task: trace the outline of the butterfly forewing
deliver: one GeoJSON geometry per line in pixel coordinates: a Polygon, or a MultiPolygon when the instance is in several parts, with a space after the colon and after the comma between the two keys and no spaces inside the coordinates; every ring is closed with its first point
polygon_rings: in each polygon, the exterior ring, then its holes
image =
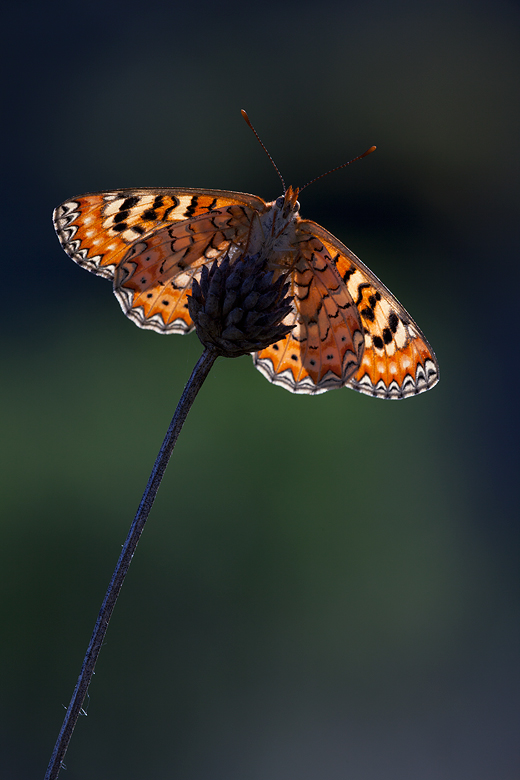
{"type": "Polygon", "coordinates": [[[234,205],[244,205],[260,212],[266,209],[265,201],[252,195],[216,190],[156,188],[142,188],[93,193],[72,198],[59,206],[54,213],[55,228],[63,248],[73,260],[94,273],[113,279],[114,270],[130,246],[159,227],[189,219],[219,208],[234,205]]]}

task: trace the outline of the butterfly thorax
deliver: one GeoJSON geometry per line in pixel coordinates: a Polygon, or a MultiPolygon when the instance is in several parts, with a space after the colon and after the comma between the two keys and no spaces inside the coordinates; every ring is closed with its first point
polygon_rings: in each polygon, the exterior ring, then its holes
{"type": "Polygon", "coordinates": [[[296,258],[297,251],[295,247],[296,241],[296,223],[299,218],[299,209],[300,205],[297,200],[298,189],[290,186],[285,193],[274,201],[268,203],[264,213],[256,213],[252,218],[248,246],[248,252],[253,255],[258,254],[267,260],[270,267],[275,268],[282,266],[287,267],[292,267],[296,258]]]}

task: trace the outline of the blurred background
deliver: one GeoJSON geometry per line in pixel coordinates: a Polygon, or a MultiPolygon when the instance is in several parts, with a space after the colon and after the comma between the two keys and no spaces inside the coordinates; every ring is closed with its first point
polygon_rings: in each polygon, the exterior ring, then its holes
{"type": "Polygon", "coordinates": [[[3,776],[12,780],[43,777],[102,598],[179,395],[202,349],[195,335],[166,337],[140,330],[123,315],[109,285],[68,260],[54,234],[50,214],[60,202],[83,192],[137,186],[185,186],[239,190],[271,200],[282,193],[277,176],[238,111],[245,108],[289,184],[299,185],[377,144],[376,154],[311,186],[300,198],[302,215],[323,225],[360,256],[412,313],[438,355],[442,382],[431,392],[399,403],[375,400],[344,389],[304,398],[268,384],[248,359],[218,360],[189,415],[116,608],[85,707],[66,757],[68,780],[100,778],[200,780],[358,780],[511,780],[520,776],[519,721],[518,326],[520,8],[515,1],[367,2],[146,3],[91,0],[88,4],[17,2],[4,9],[4,246],[1,272],[6,283],[1,393],[3,445],[0,565],[3,682],[0,708],[3,776]]]}

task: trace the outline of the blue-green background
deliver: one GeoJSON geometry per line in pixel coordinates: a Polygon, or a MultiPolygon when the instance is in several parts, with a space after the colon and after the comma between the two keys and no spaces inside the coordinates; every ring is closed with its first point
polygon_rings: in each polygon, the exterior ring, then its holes
{"type": "Polygon", "coordinates": [[[52,208],[81,192],[136,186],[187,186],[241,190],[272,199],[282,190],[274,170],[238,114],[244,106],[288,181],[298,185],[377,144],[378,153],[309,187],[301,196],[302,213],[336,234],[383,279],[425,331],[440,360],[441,382],[432,392],[403,402],[382,402],[345,390],[301,398],[268,384],[247,358],[217,361],[185,425],[117,606],[90,690],[87,717],[81,718],[66,758],[68,780],[317,780],[512,780],[519,777],[518,433],[519,354],[518,297],[520,9],[517,2],[331,2],[125,3],[93,2],[8,3],[3,13],[4,163],[2,218],[2,510],[0,554],[1,600],[1,775],[11,780],[42,777],[75,682],[102,596],[177,400],[201,350],[196,335],[164,337],[140,330],[123,316],[108,284],[74,265],[61,250],[51,225],[52,208]]]}

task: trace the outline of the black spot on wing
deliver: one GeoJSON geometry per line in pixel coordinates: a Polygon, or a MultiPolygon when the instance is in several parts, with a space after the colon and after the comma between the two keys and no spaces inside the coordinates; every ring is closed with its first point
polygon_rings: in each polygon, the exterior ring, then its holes
{"type": "Polygon", "coordinates": [[[363,298],[363,290],[371,286],[369,283],[362,283],[358,285],[358,297],[356,301],[356,305],[360,304],[363,298]]]}
{"type": "Polygon", "coordinates": [[[383,340],[385,344],[389,344],[392,340],[393,338],[391,330],[387,327],[382,330],[383,340]]]}
{"type": "MultiPolygon", "coordinates": [[[[354,266],[352,266],[343,274],[342,278],[345,283],[347,282],[350,277],[354,274],[356,270],[354,266]]],[[[339,255],[337,255],[335,259],[336,262],[339,256],[339,255]]]]}
{"type": "Polygon", "coordinates": [[[139,202],[139,197],[135,196],[131,196],[126,198],[119,208],[119,211],[126,211],[136,206],[139,202]]]}
{"type": "Polygon", "coordinates": [[[194,195],[192,198],[190,203],[185,212],[185,217],[188,218],[192,217],[194,213],[197,206],[198,201],[198,197],[194,195]]]}
{"type": "MultiPolygon", "coordinates": [[[[169,218],[170,213],[176,209],[179,205],[180,203],[179,199],[175,196],[171,195],[169,196],[173,203],[173,205],[165,210],[162,216],[162,220],[165,221],[169,218]]],[[[155,206],[155,201],[154,203],[154,208],[155,206]]]]}

